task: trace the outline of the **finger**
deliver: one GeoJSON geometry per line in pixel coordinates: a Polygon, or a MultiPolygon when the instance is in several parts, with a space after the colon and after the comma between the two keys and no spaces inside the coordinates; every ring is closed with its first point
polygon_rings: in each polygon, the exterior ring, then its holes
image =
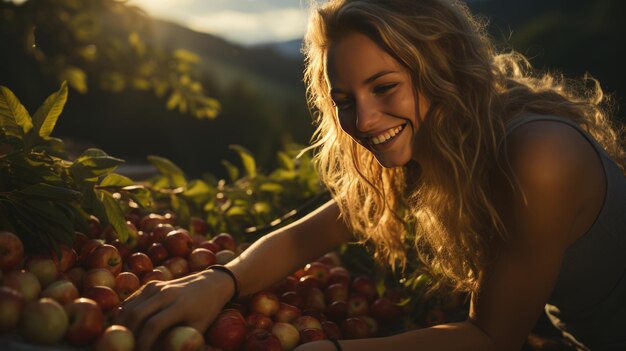
{"type": "Polygon", "coordinates": [[[146,299],[158,292],[160,289],[157,285],[157,281],[151,281],[137,290],[122,302],[122,307],[128,306],[131,308],[136,305],[142,302],[146,299]]]}
{"type": "Polygon", "coordinates": [[[127,326],[135,335],[145,321],[160,310],[163,306],[167,306],[170,302],[166,300],[166,296],[161,294],[155,294],[155,295],[132,308],[126,307],[121,308],[123,312],[120,316],[120,324],[127,326]]]}
{"type": "Polygon", "coordinates": [[[152,350],[153,344],[163,331],[182,321],[182,315],[179,308],[175,308],[172,304],[166,308],[149,318],[141,329],[140,333],[134,335],[138,335],[137,339],[137,351],[147,351],[152,350]]]}

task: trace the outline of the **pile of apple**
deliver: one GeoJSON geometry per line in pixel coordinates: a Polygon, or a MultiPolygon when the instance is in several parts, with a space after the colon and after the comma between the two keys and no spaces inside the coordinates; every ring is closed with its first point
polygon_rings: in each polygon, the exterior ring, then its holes
{"type": "MultiPolygon", "coordinates": [[[[5,338],[43,345],[63,344],[80,347],[89,346],[96,350],[133,350],[135,341],[133,335],[127,328],[112,323],[122,301],[149,281],[175,279],[204,269],[213,264],[225,264],[245,250],[249,243],[237,244],[230,234],[222,233],[208,239],[206,223],[197,217],[192,219],[190,231],[176,226],[175,216],[150,213],[144,216],[130,215],[127,224],[133,234],[126,243],[121,243],[112,227],[102,229],[97,218],[92,217],[89,235],[76,232],[73,247],[61,246],[60,254],[25,254],[23,245],[18,236],[6,231],[0,231],[0,340],[5,338]]],[[[387,288],[383,296],[379,296],[374,282],[366,276],[351,277],[351,273],[342,266],[338,254],[331,252],[295,272],[270,288],[227,305],[205,334],[189,327],[176,327],[166,333],[159,345],[165,350],[290,350],[303,343],[328,338],[346,339],[379,336],[381,326],[400,321],[404,311],[398,304],[404,297],[400,289],[387,288]]]]}

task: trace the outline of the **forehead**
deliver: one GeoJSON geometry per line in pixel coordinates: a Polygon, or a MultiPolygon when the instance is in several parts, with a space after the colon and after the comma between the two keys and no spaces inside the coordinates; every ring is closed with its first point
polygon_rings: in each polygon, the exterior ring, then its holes
{"type": "Polygon", "coordinates": [[[327,72],[331,85],[344,84],[350,84],[354,81],[361,81],[381,71],[390,70],[405,72],[404,67],[383,49],[367,36],[358,32],[354,32],[347,35],[330,45],[327,55],[327,72]]]}

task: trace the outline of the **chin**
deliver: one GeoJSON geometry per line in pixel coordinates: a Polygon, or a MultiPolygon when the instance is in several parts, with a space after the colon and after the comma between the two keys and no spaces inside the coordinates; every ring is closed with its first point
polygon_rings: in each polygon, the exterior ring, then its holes
{"type": "Polygon", "coordinates": [[[378,162],[382,167],[390,169],[391,168],[405,167],[411,160],[411,158],[409,157],[383,157],[375,156],[378,162]]]}

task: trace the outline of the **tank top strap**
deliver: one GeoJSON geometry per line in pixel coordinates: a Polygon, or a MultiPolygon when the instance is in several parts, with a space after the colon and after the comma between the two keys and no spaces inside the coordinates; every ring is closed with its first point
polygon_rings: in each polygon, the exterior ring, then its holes
{"type": "Polygon", "coordinates": [[[592,145],[602,158],[611,158],[600,144],[586,131],[573,121],[565,117],[549,115],[525,114],[514,117],[506,123],[506,136],[509,136],[515,129],[524,124],[534,121],[544,120],[561,122],[571,126],[584,136],[592,145]]]}

